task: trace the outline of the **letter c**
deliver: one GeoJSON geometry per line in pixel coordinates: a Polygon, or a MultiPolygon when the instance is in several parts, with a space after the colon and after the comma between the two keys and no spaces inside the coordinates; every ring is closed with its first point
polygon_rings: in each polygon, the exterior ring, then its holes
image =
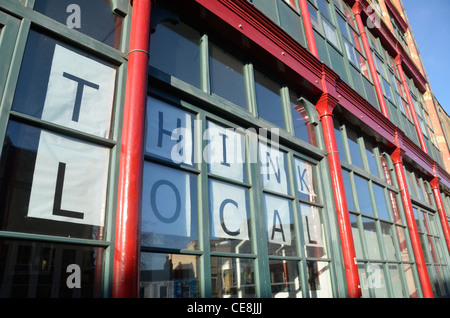
{"type": "Polygon", "coordinates": [[[240,229],[234,232],[229,230],[228,229],[225,224],[224,219],[224,209],[225,205],[230,204],[234,205],[237,209],[238,207],[238,203],[231,199],[227,199],[223,201],[220,206],[220,217],[222,229],[224,230],[224,232],[231,236],[236,236],[240,234],[240,229]]]}

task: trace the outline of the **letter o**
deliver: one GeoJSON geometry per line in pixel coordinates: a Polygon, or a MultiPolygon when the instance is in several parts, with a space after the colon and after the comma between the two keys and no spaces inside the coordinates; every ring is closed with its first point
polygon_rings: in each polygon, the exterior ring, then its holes
{"type": "Polygon", "coordinates": [[[166,180],[158,180],[152,187],[150,195],[151,206],[154,213],[157,218],[164,223],[173,223],[179,217],[181,210],[181,198],[179,193],[178,190],[174,184],[166,180]],[[176,197],[176,207],[175,212],[173,216],[169,218],[163,216],[160,212],[156,204],[156,193],[157,189],[162,185],[166,185],[170,187],[174,192],[176,197]]]}

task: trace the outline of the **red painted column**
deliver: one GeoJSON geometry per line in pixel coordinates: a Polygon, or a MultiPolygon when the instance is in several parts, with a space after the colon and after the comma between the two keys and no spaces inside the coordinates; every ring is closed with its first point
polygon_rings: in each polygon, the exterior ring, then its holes
{"type": "Polygon", "coordinates": [[[434,179],[430,181],[430,185],[431,185],[436,203],[444,234],[445,240],[447,244],[448,252],[450,252],[450,227],[448,222],[446,213],[445,209],[440,192],[439,183],[439,179],[440,178],[436,177],[434,179]]]}
{"type": "Polygon", "coordinates": [[[309,49],[312,54],[318,58],[319,58],[319,56],[315,39],[314,32],[312,25],[308,7],[308,3],[307,0],[299,0],[300,7],[301,13],[302,16],[305,29],[305,32],[308,44],[309,49]]]}
{"type": "Polygon", "coordinates": [[[404,209],[409,232],[417,266],[423,293],[425,298],[433,298],[433,295],[422,248],[414,214],[406,179],[404,172],[402,159],[405,151],[398,147],[391,155],[399,185],[401,197],[404,209]]]}
{"type": "Polygon", "coordinates": [[[333,190],[340,235],[348,292],[349,298],[358,298],[362,297],[360,283],[356,261],[356,256],[351,226],[350,217],[347,204],[343,179],[333,122],[333,110],[337,103],[337,99],[326,93],[321,97],[316,106],[322,126],[326,148],[333,190]]]}
{"type": "Polygon", "coordinates": [[[415,127],[417,132],[420,145],[426,154],[427,153],[428,153],[427,149],[419,121],[416,112],[413,102],[406,79],[401,62],[402,60],[401,54],[399,54],[395,59],[395,60],[400,77],[407,99],[415,127]]]}
{"type": "Polygon", "coordinates": [[[368,40],[364,25],[361,16],[362,6],[361,1],[357,0],[353,6],[352,10],[354,14],[363,45],[366,55],[375,88],[378,100],[379,100],[380,108],[381,112],[385,117],[389,118],[388,110],[386,104],[384,97],[383,91],[379,80],[377,70],[374,61],[370,46],[368,40]]]}
{"type": "Polygon", "coordinates": [[[128,62],[127,78],[123,119],[123,124],[119,173],[114,262],[113,287],[113,297],[120,298],[139,298],[140,233],[140,222],[141,200],[145,113],[147,94],[147,80],[148,56],[150,33],[150,23],[152,4],[152,0],[132,0],[133,9],[130,36],[128,62]]]}

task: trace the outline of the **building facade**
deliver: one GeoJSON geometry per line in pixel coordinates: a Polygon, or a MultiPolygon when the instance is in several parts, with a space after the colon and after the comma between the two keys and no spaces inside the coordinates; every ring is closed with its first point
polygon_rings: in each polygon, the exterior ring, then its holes
{"type": "Polygon", "coordinates": [[[0,169],[0,297],[301,298],[415,298],[447,297],[450,293],[450,174],[446,171],[449,149],[440,139],[449,127],[437,114],[440,108],[428,82],[401,0],[77,0],[0,0],[0,169]]]}

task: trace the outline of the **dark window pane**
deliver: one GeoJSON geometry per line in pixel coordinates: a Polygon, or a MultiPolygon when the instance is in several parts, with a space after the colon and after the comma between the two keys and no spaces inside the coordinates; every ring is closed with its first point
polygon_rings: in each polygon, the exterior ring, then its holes
{"type": "Polygon", "coordinates": [[[244,73],[244,67],[243,62],[238,59],[214,44],[210,44],[210,68],[211,92],[247,110],[247,108],[244,73]]]}
{"type": "Polygon", "coordinates": [[[297,298],[301,297],[301,287],[300,282],[301,280],[299,276],[298,263],[294,261],[276,260],[270,260],[269,262],[271,282],[271,287],[272,297],[277,298],[297,298]]]}
{"type": "Polygon", "coordinates": [[[342,134],[340,127],[337,121],[335,119],[334,124],[334,128],[338,152],[339,152],[339,156],[340,160],[344,162],[348,162],[346,155],[343,141],[342,134]]]}
{"type": "Polygon", "coordinates": [[[389,221],[390,220],[385,198],[383,188],[375,184],[373,184],[373,189],[374,193],[375,201],[377,208],[379,218],[389,221]]]}
{"type": "Polygon", "coordinates": [[[255,70],[254,74],[255,82],[256,99],[259,117],[271,122],[277,126],[284,128],[285,126],[284,117],[281,98],[280,93],[280,85],[260,72],[255,70]]]}
{"type": "Polygon", "coordinates": [[[4,240],[0,240],[0,298],[92,298],[101,296],[102,286],[102,262],[103,248],[89,247],[51,243],[4,240]]]}
{"type": "Polygon", "coordinates": [[[255,276],[254,261],[251,259],[238,258],[222,257],[211,257],[211,280],[212,298],[255,298],[255,276]]]}
{"type": "Polygon", "coordinates": [[[344,182],[345,190],[347,201],[348,209],[351,210],[355,211],[355,206],[354,202],[353,193],[351,186],[350,177],[350,173],[346,170],[342,170],[342,173],[344,182]]]}
{"type": "Polygon", "coordinates": [[[114,13],[111,7],[110,1],[96,0],[79,0],[75,1],[71,0],[38,0],[35,4],[33,9],[55,20],[108,45],[119,48],[120,42],[120,37],[122,22],[122,18],[114,13]]]}
{"type": "Polygon", "coordinates": [[[163,22],[158,25],[154,34],[151,35],[150,48],[150,65],[166,73],[195,86],[200,88],[200,50],[199,46],[200,38],[200,34],[183,23],[174,24],[163,22]]]}
{"type": "Polygon", "coordinates": [[[361,168],[363,168],[360,149],[357,139],[358,139],[357,135],[352,130],[348,129],[347,128],[348,144],[352,162],[355,165],[361,168]]]}
{"type": "Polygon", "coordinates": [[[357,191],[360,210],[361,213],[367,214],[373,216],[374,214],[372,206],[372,203],[369,190],[369,186],[368,181],[356,175],[355,174],[354,180],[355,178],[355,184],[357,191]]]}

